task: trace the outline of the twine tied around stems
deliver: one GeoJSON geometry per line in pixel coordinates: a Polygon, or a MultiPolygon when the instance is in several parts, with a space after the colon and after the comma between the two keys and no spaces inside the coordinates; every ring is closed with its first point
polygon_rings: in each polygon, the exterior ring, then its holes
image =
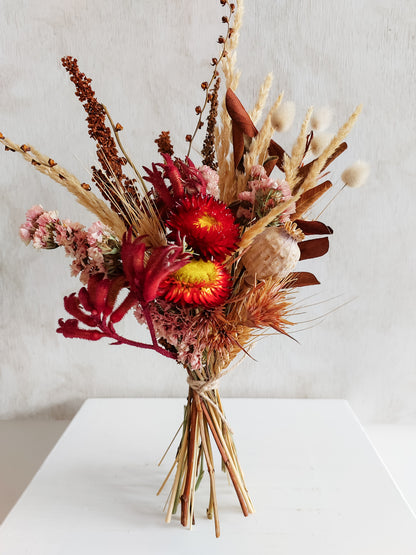
{"type": "Polygon", "coordinates": [[[220,380],[230,371],[235,368],[236,364],[217,375],[215,375],[208,379],[195,379],[189,375],[187,378],[187,382],[190,388],[198,394],[201,398],[212,406],[216,411],[219,416],[223,422],[227,427],[231,433],[233,433],[229,425],[227,420],[222,412],[216,403],[214,403],[208,395],[208,392],[212,391],[218,388],[220,380]]]}
{"type": "Polygon", "coordinates": [[[213,376],[213,377],[207,380],[202,380],[194,379],[190,376],[188,376],[187,381],[189,387],[205,399],[206,397],[206,393],[215,389],[217,389],[221,378],[226,372],[217,376],[213,376]]]}

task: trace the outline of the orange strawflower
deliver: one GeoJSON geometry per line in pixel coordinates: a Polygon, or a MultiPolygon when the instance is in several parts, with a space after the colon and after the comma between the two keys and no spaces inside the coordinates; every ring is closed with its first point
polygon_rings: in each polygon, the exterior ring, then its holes
{"type": "Polygon", "coordinates": [[[228,299],[231,289],[231,277],[225,269],[220,263],[213,261],[206,261],[199,259],[194,259],[170,275],[161,286],[164,291],[163,295],[166,300],[178,304],[209,307],[213,307],[221,305],[228,299]]]}

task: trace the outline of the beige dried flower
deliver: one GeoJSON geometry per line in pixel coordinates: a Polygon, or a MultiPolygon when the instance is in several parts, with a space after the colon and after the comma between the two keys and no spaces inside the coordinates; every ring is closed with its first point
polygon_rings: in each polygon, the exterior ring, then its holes
{"type": "Polygon", "coordinates": [[[333,111],[331,107],[327,106],[323,106],[315,110],[312,116],[311,121],[311,126],[313,130],[318,131],[324,131],[328,128],[331,123],[333,115],[333,111]]]}
{"type": "Polygon", "coordinates": [[[295,103],[292,101],[286,101],[277,108],[272,115],[271,122],[274,129],[279,132],[283,132],[288,130],[291,126],[294,120],[296,109],[295,103]]]}
{"type": "Polygon", "coordinates": [[[249,282],[255,280],[261,280],[272,277],[276,279],[284,279],[289,273],[293,271],[300,257],[300,250],[297,243],[297,240],[282,227],[268,227],[254,239],[250,247],[242,257],[242,262],[246,269],[249,282]]]}
{"type": "Polygon", "coordinates": [[[310,145],[311,151],[315,157],[318,157],[325,149],[329,144],[333,137],[333,134],[329,132],[322,132],[318,133],[314,133],[313,138],[310,145]]]}
{"type": "Polygon", "coordinates": [[[357,188],[362,186],[368,178],[370,171],[369,165],[364,161],[359,160],[353,164],[344,170],[345,171],[341,174],[341,178],[345,185],[352,188],[357,188]]]}

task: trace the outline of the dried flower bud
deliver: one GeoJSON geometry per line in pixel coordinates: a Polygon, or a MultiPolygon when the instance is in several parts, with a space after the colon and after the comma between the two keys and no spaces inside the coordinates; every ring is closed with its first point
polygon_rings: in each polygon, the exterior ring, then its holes
{"type": "Polygon", "coordinates": [[[368,177],[370,172],[369,165],[363,161],[359,160],[353,164],[349,167],[341,174],[341,178],[344,184],[352,188],[356,188],[360,187],[364,184],[368,177]]]}
{"type": "Polygon", "coordinates": [[[230,6],[231,13],[234,13],[235,8],[235,4],[233,3],[231,3],[230,6]]]}
{"type": "Polygon", "coordinates": [[[28,145],[24,144],[22,145],[20,146],[22,147],[20,147],[22,151],[26,152],[30,151],[30,147],[28,145]]]}
{"type": "Polygon", "coordinates": [[[226,0],[220,0],[220,4],[223,6],[225,6],[227,2],[226,0]]]}
{"type": "Polygon", "coordinates": [[[224,23],[228,23],[229,20],[227,16],[222,16],[222,22],[224,23]]]}
{"type": "Polygon", "coordinates": [[[323,107],[316,109],[312,115],[311,120],[311,126],[313,130],[318,131],[323,131],[327,129],[331,123],[333,114],[332,108],[328,106],[323,106],[323,107]]]}
{"type": "Polygon", "coordinates": [[[212,93],[208,93],[207,97],[207,101],[210,102],[211,102],[213,98],[213,94],[212,93]]]}
{"type": "Polygon", "coordinates": [[[201,120],[198,124],[198,129],[200,129],[204,126],[204,122],[201,120]]]}
{"type": "Polygon", "coordinates": [[[281,132],[287,131],[291,126],[293,122],[295,116],[296,108],[294,102],[290,101],[286,101],[278,106],[272,115],[271,123],[276,131],[281,132]]]}
{"type": "Polygon", "coordinates": [[[84,190],[89,191],[91,190],[91,186],[89,184],[85,183],[81,183],[81,186],[84,190]]]}
{"type": "Polygon", "coordinates": [[[231,37],[234,32],[234,28],[230,27],[228,33],[228,38],[232,38],[231,37]]]}
{"type": "Polygon", "coordinates": [[[3,134],[0,132],[0,139],[4,139],[5,138],[3,134]]]}
{"type": "Polygon", "coordinates": [[[188,134],[187,134],[185,138],[187,142],[191,142],[192,140],[192,135],[188,134]]]}
{"type": "Polygon", "coordinates": [[[205,90],[208,88],[208,83],[209,82],[205,81],[201,83],[201,87],[204,91],[205,90]]]}
{"type": "Polygon", "coordinates": [[[221,35],[220,35],[217,42],[220,44],[224,44],[225,42],[225,40],[223,36],[221,35]]]}
{"type": "Polygon", "coordinates": [[[211,61],[211,65],[214,66],[216,66],[218,63],[218,59],[214,57],[213,57],[211,61]]]}
{"type": "Polygon", "coordinates": [[[31,163],[32,165],[36,166],[40,166],[41,164],[37,161],[33,159],[32,158],[31,163]]]}
{"type": "Polygon", "coordinates": [[[57,164],[53,159],[49,158],[48,162],[49,166],[51,166],[52,167],[57,165],[57,164]]]}
{"type": "MultiPolygon", "coordinates": [[[[224,56],[222,57],[227,57],[228,53],[226,50],[224,50],[222,55],[224,56]]],[[[219,74],[219,72],[216,72],[216,76],[220,75],[219,74]]]]}
{"type": "Polygon", "coordinates": [[[15,150],[7,146],[5,146],[5,151],[8,151],[15,152],[15,150]]]}
{"type": "Polygon", "coordinates": [[[202,109],[201,106],[196,106],[195,109],[196,114],[200,114],[202,113],[202,109]]]}
{"type": "Polygon", "coordinates": [[[117,123],[115,127],[116,132],[117,131],[119,131],[123,130],[123,126],[119,123],[117,123]]]}

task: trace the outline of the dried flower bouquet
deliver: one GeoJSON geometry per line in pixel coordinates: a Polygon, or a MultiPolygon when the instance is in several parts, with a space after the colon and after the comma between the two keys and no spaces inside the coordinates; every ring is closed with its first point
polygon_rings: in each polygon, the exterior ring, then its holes
{"type": "MultiPolygon", "coordinates": [[[[24,241],[38,249],[63,247],[72,260],[71,271],[85,286],[63,299],[69,319],[60,319],[57,331],[65,337],[95,340],[107,338],[117,345],[123,344],[151,350],[176,361],[186,369],[189,389],[180,442],[171,470],[162,487],[174,476],[167,505],[167,522],[180,506],[182,524],[191,528],[194,518],[194,496],[206,465],[211,489],[206,515],[214,519],[216,536],[220,534],[214,470],[214,446],[218,449],[244,515],[254,512],[220,398],[217,384],[239,354],[245,354],[267,327],[287,336],[292,294],[295,289],[319,283],[313,273],[296,271],[297,262],[326,254],[332,229],[323,223],[305,218],[312,205],[332,186],[325,169],[348,147],[344,141],[360,111],[359,106],[334,136],[327,140],[309,128],[318,129],[327,116],[308,110],[290,154],[272,139],[274,132],[285,130],[293,118],[293,105],[279,97],[272,106],[258,132],[256,126],[265,105],[271,85],[271,75],[267,75],[252,113],[247,113],[235,94],[240,74],[235,70],[236,50],[244,7],[220,0],[227,14],[221,18],[227,29],[219,39],[220,55],[212,60],[213,71],[210,80],[201,84],[205,101],[196,107],[197,121],[193,134],[187,135],[188,149],[184,159],[175,158],[169,132],[162,132],[156,141],[162,160],[140,173],[120,142],[121,125],[112,120],[105,106],[97,100],[90,81],[79,69],[76,58],[66,57],[61,60],[76,89],[76,94],[86,110],[89,134],[96,144],[99,166],[92,166],[92,182],[105,200],[96,197],[88,183],[83,183],[50,158],[28,145],[18,145],[0,134],[5,149],[19,153],[34,167],[68,189],[81,203],[100,219],[88,229],[38,205],[30,209],[19,233],[24,241]],[[147,325],[151,339],[146,343],[123,337],[116,330],[117,323],[132,309],[139,323],[147,325]],[[206,124],[201,163],[195,166],[189,157],[195,135],[206,124]],[[219,104],[220,69],[225,77],[226,95],[219,104]]],[[[362,164],[343,173],[345,185],[361,185],[368,168],[362,164]]]]}

